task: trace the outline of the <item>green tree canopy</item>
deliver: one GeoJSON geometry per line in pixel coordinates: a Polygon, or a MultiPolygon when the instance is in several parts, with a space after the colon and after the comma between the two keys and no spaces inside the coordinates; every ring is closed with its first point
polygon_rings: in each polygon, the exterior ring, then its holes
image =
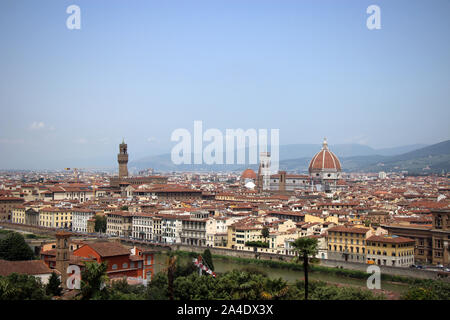
{"type": "Polygon", "coordinates": [[[262,236],[265,240],[266,241],[270,234],[269,229],[267,227],[263,227],[262,231],[261,229],[261,234],[262,236]]]}
{"type": "Polygon", "coordinates": [[[51,277],[50,275],[49,281],[46,286],[46,294],[52,296],[60,296],[62,292],[61,282],[58,275],[54,272],[52,272],[51,277]]]}
{"type": "Polygon", "coordinates": [[[124,279],[114,281],[108,288],[108,299],[113,300],[146,300],[146,290],[145,286],[141,285],[129,285],[127,281],[124,277],[124,279]]]}
{"type": "Polygon", "coordinates": [[[39,278],[32,276],[14,273],[13,273],[5,277],[0,275],[0,300],[48,300],[49,298],[46,294],[44,285],[42,283],[39,278]]]}
{"type": "Polygon", "coordinates": [[[214,266],[213,262],[212,255],[209,249],[205,249],[202,256],[205,263],[213,272],[214,270],[214,266]]]}
{"type": "Polygon", "coordinates": [[[85,262],[85,267],[81,275],[81,292],[83,300],[96,299],[105,299],[107,294],[107,290],[105,290],[105,286],[108,281],[108,278],[106,273],[107,265],[104,261],[100,264],[96,262],[85,262]]]}
{"type": "Polygon", "coordinates": [[[318,250],[318,242],[316,238],[302,237],[295,240],[293,244],[294,250],[298,253],[298,257],[296,257],[295,261],[303,261],[303,266],[305,278],[305,300],[309,299],[308,298],[308,268],[309,258],[317,256],[318,250]]]}
{"type": "Polygon", "coordinates": [[[30,260],[34,259],[34,254],[32,250],[26,242],[24,238],[20,233],[12,232],[7,235],[4,239],[0,240],[0,259],[12,261],[30,260]]]}
{"type": "Polygon", "coordinates": [[[95,218],[95,225],[94,227],[96,232],[100,232],[105,233],[107,228],[107,220],[105,216],[96,215],[95,218]]]}

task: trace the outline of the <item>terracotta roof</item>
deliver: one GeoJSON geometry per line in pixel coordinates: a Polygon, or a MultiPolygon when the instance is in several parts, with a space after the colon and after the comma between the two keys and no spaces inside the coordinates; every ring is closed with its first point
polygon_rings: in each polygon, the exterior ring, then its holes
{"type": "Polygon", "coordinates": [[[247,169],[242,173],[241,178],[242,179],[256,179],[257,176],[255,172],[251,169],[247,169]]]}
{"type": "Polygon", "coordinates": [[[330,232],[341,232],[354,233],[358,233],[365,234],[371,229],[366,228],[350,227],[340,226],[336,226],[329,229],[327,230],[330,232]]]}
{"type": "Polygon", "coordinates": [[[28,275],[51,274],[52,270],[41,260],[14,261],[0,260],[0,276],[6,276],[12,273],[24,274],[28,275]]]}
{"type": "MultiPolygon", "coordinates": [[[[118,243],[103,241],[101,242],[97,242],[84,245],[90,247],[95,251],[102,257],[107,257],[125,255],[130,255],[130,250],[124,246],[118,243]]],[[[74,251],[76,252],[82,248],[84,247],[84,246],[74,251]]]]}
{"type": "Polygon", "coordinates": [[[368,238],[367,237],[367,241],[381,242],[390,243],[410,243],[410,242],[414,243],[416,241],[413,239],[408,238],[404,237],[380,236],[372,236],[368,238]]]}
{"type": "Polygon", "coordinates": [[[323,146],[322,150],[317,153],[312,159],[309,166],[309,172],[318,170],[329,169],[333,169],[337,171],[341,171],[341,165],[336,155],[330,151],[329,150],[326,142],[325,140],[323,146]]]}

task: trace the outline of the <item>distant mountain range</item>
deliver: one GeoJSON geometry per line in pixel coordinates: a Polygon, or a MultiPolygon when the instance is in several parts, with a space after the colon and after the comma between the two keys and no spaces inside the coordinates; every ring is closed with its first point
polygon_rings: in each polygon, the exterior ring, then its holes
{"type": "MultiPolygon", "coordinates": [[[[344,171],[350,172],[407,171],[413,173],[439,173],[443,171],[450,171],[450,139],[440,143],[428,146],[419,144],[402,146],[393,148],[375,149],[368,146],[357,144],[345,144],[331,145],[330,149],[339,157],[344,171]]],[[[248,149],[245,149],[247,163],[232,165],[208,165],[204,164],[198,165],[174,165],[169,154],[147,157],[129,163],[129,169],[140,170],[147,168],[152,168],[160,172],[183,171],[208,171],[212,172],[239,171],[249,167],[257,171],[258,165],[248,165],[248,149]]],[[[293,144],[280,146],[280,169],[299,173],[307,171],[310,160],[321,149],[321,145],[315,144],[293,144]]]]}

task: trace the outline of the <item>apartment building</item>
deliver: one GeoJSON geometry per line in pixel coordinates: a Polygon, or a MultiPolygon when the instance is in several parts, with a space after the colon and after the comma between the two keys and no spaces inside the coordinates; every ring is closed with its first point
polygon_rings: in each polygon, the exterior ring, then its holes
{"type": "Polygon", "coordinates": [[[187,218],[182,220],[181,243],[183,244],[199,246],[206,246],[206,229],[207,219],[191,218],[187,218]]]}
{"type": "Polygon", "coordinates": [[[11,211],[11,222],[13,223],[22,224],[26,224],[25,221],[26,219],[25,215],[26,207],[22,205],[16,205],[11,211]]]}
{"type": "Polygon", "coordinates": [[[383,225],[382,227],[388,230],[389,234],[410,238],[415,240],[415,248],[414,253],[416,262],[421,263],[439,265],[450,265],[450,213],[450,209],[433,209],[431,212],[433,221],[431,225],[405,225],[395,224],[383,225]]]}
{"type": "Polygon", "coordinates": [[[23,198],[18,197],[0,196],[0,221],[11,221],[12,209],[18,205],[23,204],[24,200],[23,198]]]}
{"type": "Polygon", "coordinates": [[[133,215],[132,220],[132,237],[135,239],[150,241],[154,241],[153,233],[154,229],[153,228],[153,219],[155,215],[150,213],[138,212],[133,215]]]}
{"type": "Polygon", "coordinates": [[[74,208],[73,210],[72,208],[72,231],[78,232],[82,232],[87,233],[88,231],[88,221],[94,217],[95,216],[95,212],[91,210],[78,208],[74,208]]]}
{"type": "Polygon", "coordinates": [[[340,260],[364,263],[366,260],[366,239],[372,235],[372,230],[368,228],[339,226],[328,229],[328,235],[327,239],[328,249],[328,259],[336,260],[340,260]]]}
{"type": "Polygon", "coordinates": [[[366,254],[367,263],[381,265],[401,267],[408,267],[414,264],[414,253],[415,239],[395,236],[386,236],[372,236],[366,239],[366,246],[367,256],[366,254]]]}
{"type": "Polygon", "coordinates": [[[114,236],[124,237],[128,238],[128,237],[132,236],[132,222],[133,214],[127,211],[114,211],[106,214],[107,220],[107,229],[106,234],[114,236]]]}
{"type": "Polygon", "coordinates": [[[72,225],[72,218],[71,209],[64,208],[50,207],[40,209],[39,214],[39,225],[43,227],[54,228],[61,228],[70,229],[72,225]]]}

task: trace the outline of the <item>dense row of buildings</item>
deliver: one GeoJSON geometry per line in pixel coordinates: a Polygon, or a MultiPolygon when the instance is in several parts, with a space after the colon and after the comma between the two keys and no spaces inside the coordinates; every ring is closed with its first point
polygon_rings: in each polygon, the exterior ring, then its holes
{"type": "Polygon", "coordinates": [[[56,173],[46,173],[41,180],[27,179],[26,175],[12,177],[6,174],[0,176],[0,217],[13,223],[85,233],[94,233],[96,216],[106,217],[106,234],[111,237],[119,237],[169,245],[174,244],[263,252],[285,255],[295,255],[292,244],[298,237],[316,237],[319,244],[318,258],[403,267],[418,263],[449,266],[450,218],[450,191],[447,177],[431,176],[408,177],[401,174],[343,174],[338,158],[331,152],[325,140],[323,147],[311,160],[308,175],[291,174],[281,171],[276,174],[264,175],[268,162],[261,163],[258,174],[248,168],[242,174],[192,173],[174,173],[170,175],[129,176],[127,166],[127,145],[122,143],[119,149],[119,177],[85,173],[81,181],[56,173]],[[256,248],[250,244],[257,240],[268,244],[264,247],[256,248]],[[263,229],[267,229],[269,233],[263,236],[263,229]]]}

